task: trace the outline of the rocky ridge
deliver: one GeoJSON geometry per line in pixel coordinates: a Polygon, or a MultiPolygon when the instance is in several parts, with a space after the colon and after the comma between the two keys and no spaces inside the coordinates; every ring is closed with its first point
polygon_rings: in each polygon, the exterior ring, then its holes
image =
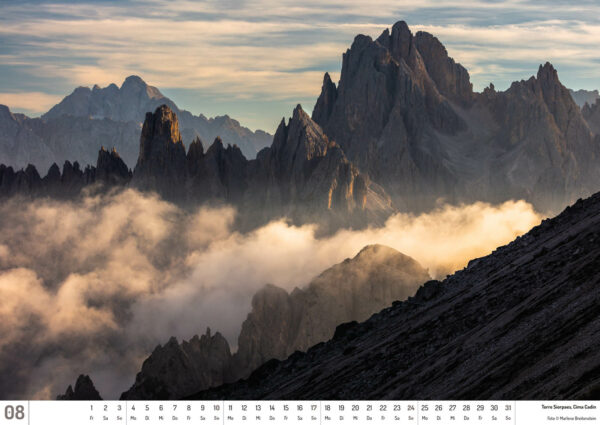
{"type": "MultiPolygon", "coordinates": [[[[327,72],[311,118],[298,106],[288,122],[282,121],[269,148],[262,149],[254,160],[247,160],[233,137],[226,148],[219,137],[209,148],[195,135],[186,154],[182,148],[162,151],[166,158],[156,157],[155,177],[142,166],[149,158],[140,158],[138,177],[134,177],[135,187],[154,190],[181,203],[230,203],[249,212],[244,224],[248,228],[276,217],[287,217],[298,223],[321,221],[331,227],[381,224],[393,211],[423,212],[442,202],[457,204],[479,201],[498,203],[511,199],[525,199],[540,211],[552,215],[576,198],[594,193],[600,186],[600,169],[595,165],[600,155],[597,108],[589,104],[581,110],[551,64],[541,65],[535,77],[513,83],[507,91],[497,91],[492,83],[481,94],[473,91],[467,70],[453,60],[439,39],[425,32],[412,33],[402,20],[375,39],[359,34],[343,57],[341,77],[337,87],[327,72]]],[[[60,103],[43,119],[56,120],[80,113],[78,119],[109,124],[114,117],[135,118],[150,106],[163,101],[178,119],[178,138],[184,143],[188,117],[157,91],[133,76],[119,87],[81,89],[60,103]],[[119,95],[129,100],[127,112],[120,107],[119,95]]],[[[16,156],[28,146],[35,150],[43,131],[19,130],[29,119],[0,107],[0,122],[11,139],[19,135],[23,142],[13,148],[16,156]]],[[[151,141],[151,133],[143,129],[142,139],[151,141]]],[[[41,119],[39,126],[50,125],[41,119]]]]}
{"type": "Polygon", "coordinates": [[[290,293],[273,285],[268,285],[253,296],[251,311],[243,324],[238,340],[238,351],[232,355],[225,339],[218,333],[211,337],[209,329],[206,335],[180,344],[173,338],[166,345],[157,347],[143,365],[134,385],[122,395],[121,399],[164,399],[181,398],[196,391],[236,380],[246,376],[257,367],[272,359],[284,359],[297,350],[302,350],[332,337],[338,323],[354,320],[363,320],[396,300],[406,299],[420,284],[429,279],[428,273],[417,262],[393,249],[380,245],[366,246],[353,258],[329,268],[303,288],[296,288],[290,293]]]}
{"type": "Polygon", "coordinates": [[[49,196],[61,199],[67,199],[79,196],[84,188],[96,190],[107,190],[126,186],[132,178],[132,173],[121,158],[114,148],[109,152],[101,146],[95,166],[88,165],[83,170],[77,161],[73,163],[67,161],[63,164],[62,171],[56,163],[52,164],[46,176],[41,177],[36,168],[30,164],[26,168],[15,171],[12,167],[0,164],[0,197],[14,196],[35,197],[49,196]]]}
{"type": "Polygon", "coordinates": [[[594,165],[600,153],[600,138],[594,136],[568,90],[560,82],[554,68],[549,64],[541,65],[536,77],[514,83],[506,92],[499,92],[491,85],[481,93],[473,92],[467,70],[453,60],[438,39],[425,32],[412,33],[405,22],[401,21],[375,39],[359,34],[344,55],[340,80],[336,88],[327,74],[311,117],[323,128],[325,135],[339,144],[351,162],[385,189],[399,209],[413,211],[429,210],[440,198],[453,203],[480,201],[499,202],[514,198],[524,198],[544,212],[557,212],[580,196],[592,194],[600,187],[600,173],[594,165]]]}
{"type": "Polygon", "coordinates": [[[396,303],[362,323],[349,323],[339,326],[330,342],[314,345],[304,353],[296,353],[283,361],[272,360],[255,370],[248,379],[198,393],[191,398],[198,399],[384,399],[407,400],[538,399],[597,399],[600,394],[600,355],[596,349],[600,332],[600,279],[596,267],[600,259],[600,192],[585,200],[580,200],[553,219],[547,219],[525,235],[485,257],[472,260],[467,267],[442,281],[429,281],[406,301],[396,303]]]}
{"type": "Polygon", "coordinates": [[[205,152],[201,141],[197,138],[186,151],[179,128],[179,118],[166,104],[147,114],[140,136],[138,161],[132,174],[114,148],[110,153],[101,147],[95,168],[88,165],[82,172],[78,163],[66,162],[61,175],[56,165],[52,165],[48,173],[43,179],[31,164],[24,170],[15,171],[10,167],[0,166],[0,195],[57,196],[77,196],[83,187],[101,183],[106,187],[130,185],[139,190],[156,192],[164,198],[184,206],[195,206],[208,203],[227,203],[238,207],[246,213],[240,216],[238,226],[243,229],[252,228],[275,218],[286,217],[298,223],[315,222],[333,230],[341,226],[363,226],[369,223],[381,223],[394,211],[389,198],[383,189],[374,183],[347,160],[342,150],[324,136],[320,128],[298,105],[287,124],[282,120],[271,147],[263,149],[255,160],[247,160],[236,145],[225,147],[218,137],[205,152]]]}

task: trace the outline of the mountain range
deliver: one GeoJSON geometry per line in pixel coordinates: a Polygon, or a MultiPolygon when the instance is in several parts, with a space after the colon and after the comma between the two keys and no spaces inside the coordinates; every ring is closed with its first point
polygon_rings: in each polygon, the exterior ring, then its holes
{"type": "Polygon", "coordinates": [[[311,116],[329,138],[339,144],[349,159],[385,189],[399,209],[415,211],[428,210],[441,198],[452,203],[480,201],[498,202],[513,198],[527,199],[540,211],[556,213],[580,196],[594,193],[600,185],[600,170],[595,165],[600,153],[600,136],[593,133],[569,92],[560,82],[556,70],[548,63],[540,66],[536,76],[524,81],[514,82],[507,91],[496,91],[492,84],[481,93],[474,92],[466,69],[452,59],[438,39],[426,32],[413,33],[402,20],[375,39],[359,34],[344,55],[340,80],[337,86],[325,75],[321,94],[311,116]]]}
{"type": "MultiPolygon", "coordinates": [[[[579,107],[551,64],[541,64],[535,77],[513,83],[507,91],[496,91],[492,83],[481,94],[473,91],[467,70],[448,56],[447,51],[437,38],[423,31],[413,34],[402,20],[375,39],[359,34],[344,55],[340,80],[337,86],[326,72],[321,91],[310,118],[298,105],[288,123],[282,120],[270,145],[249,161],[237,138],[222,131],[220,137],[209,146],[210,137],[191,129],[197,123],[217,123],[177,109],[169,100],[134,76],[127,79],[120,89],[113,85],[106,88],[78,89],[36,122],[43,127],[56,120],[71,120],[74,115],[97,128],[102,122],[112,129],[136,127],[147,109],[161,103],[171,112],[162,112],[162,105],[154,111],[172,121],[178,116],[177,133],[171,134],[171,146],[158,136],[156,146],[147,145],[153,140],[146,114],[135,162],[131,142],[124,148],[128,154],[121,154],[119,136],[102,135],[102,144],[114,144],[129,168],[136,162],[131,185],[143,190],[155,190],[170,200],[180,203],[228,202],[249,212],[250,223],[261,223],[274,217],[287,216],[298,222],[335,220],[342,226],[380,223],[394,211],[420,212],[429,210],[442,201],[455,204],[482,201],[496,203],[511,199],[525,199],[543,213],[554,214],[579,197],[593,194],[600,186],[600,169],[595,165],[600,157],[600,114],[596,104],[579,107]]],[[[15,128],[13,133],[26,134],[17,128],[32,121],[5,109],[0,111],[15,128]]],[[[37,171],[24,169],[18,179],[24,189],[35,183],[37,171]]],[[[22,189],[8,188],[0,181],[0,192],[11,193],[22,189]]],[[[30,143],[32,152],[48,146],[30,143]]],[[[29,153],[27,140],[19,145],[29,153]]]]}
{"type": "Polygon", "coordinates": [[[139,151],[139,134],[146,112],[155,110],[159,105],[166,104],[179,116],[183,140],[190,144],[196,137],[209,141],[219,136],[238,146],[248,158],[253,158],[259,150],[271,143],[272,135],[260,130],[254,132],[242,126],[235,120],[226,115],[208,119],[203,115],[195,116],[187,111],[179,109],[173,101],[166,97],[156,88],[148,85],[139,76],[128,76],[119,88],[115,83],[101,89],[97,84],[93,88],[79,87],[39,118],[30,118],[22,114],[11,113],[7,106],[0,105],[0,162],[18,168],[33,164],[42,174],[55,162],[61,164],[67,160],[85,165],[94,163],[98,149],[104,145],[114,146],[130,167],[134,165],[139,151]]]}
{"type": "MultiPolygon", "coordinates": [[[[55,164],[43,179],[34,166],[18,171],[0,165],[0,195],[75,196],[82,189],[128,186],[156,193],[177,204],[228,203],[242,210],[240,228],[248,228],[280,216],[300,223],[321,222],[333,228],[379,224],[396,211],[420,212],[445,202],[456,203],[525,199],[547,214],[556,213],[569,204],[600,189],[600,119],[600,101],[579,107],[551,64],[540,65],[536,75],[498,92],[492,84],[481,93],[474,93],[467,70],[452,59],[437,38],[423,31],[413,34],[402,20],[375,39],[359,34],[344,55],[340,80],[336,85],[327,73],[311,117],[298,104],[288,121],[282,120],[270,144],[249,161],[239,148],[218,138],[208,147],[197,137],[186,147],[176,112],[166,104],[146,113],[139,140],[139,153],[132,173],[116,151],[100,150],[95,168],[65,162],[62,173],[55,164]]],[[[123,398],[181,398],[224,399],[373,399],[518,399],[597,398],[599,394],[597,336],[600,330],[596,266],[600,258],[596,245],[600,234],[600,194],[572,206],[491,255],[471,261],[468,267],[441,281],[433,281],[414,265],[413,298],[386,289],[384,298],[363,283],[354,287],[357,268],[323,292],[319,277],[306,288],[290,293],[272,286],[256,294],[233,355],[223,335],[211,331],[180,344],[175,338],[154,350],[123,398]],[[359,301],[375,303],[369,311],[352,310],[359,301]],[[340,310],[330,299],[329,290],[344,304],[340,310]],[[367,316],[387,303],[388,307],[371,317],[367,316]],[[307,336],[307,330],[316,327],[319,331],[307,336]]],[[[371,274],[365,282],[379,282],[371,274]]],[[[391,282],[405,282],[397,275],[391,282]]]]}
{"type": "Polygon", "coordinates": [[[88,166],[84,169],[77,163],[66,161],[61,172],[57,164],[52,164],[46,177],[41,177],[34,166],[30,165],[24,170],[14,171],[12,167],[0,166],[0,197],[17,195],[67,197],[78,196],[84,187],[89,190],[104,190],[129,185],[140,190],[158,192],[163,198],[185,206],[194,206],[205,203],[227,203],[238,207],[245,212],[238,216],[237,228],[250,229],[276,218],[286,217],[297,223],[320,223],[325,231],[348,226],[364,226],[370,223],[382,224],[393,211],[390,200],[383,190],[347,160],[343,152],[335,142],[331,142],[298,104],[287,124],[283,119],[277,130],[272,146],[261,150],[255,160],[247,160],[237,146],[225,146],[218,136],[205,152],[202,142],[197,137],[186,151],[179,128],[178,116],[165,104],[147,114],[141,132],[137,164],[132,174],[116,150],[100,149],[95,166],[88,166]]]}

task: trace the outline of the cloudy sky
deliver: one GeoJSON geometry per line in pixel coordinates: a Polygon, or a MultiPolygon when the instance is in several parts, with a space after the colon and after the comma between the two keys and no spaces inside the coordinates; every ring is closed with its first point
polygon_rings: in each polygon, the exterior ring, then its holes
{"type": "Polygon", "coordinates": [[[341,56],[358,33],[375,36],[398,20],[406,20],[413,31],[425,30],[434,34],[445,44],[451,55],[469,70],[476,90],[480,90],[492,81],[498,89],[506,89],[511,81],[526,78],[535,73],[540,63],[551,60],[564,84],[571,88],[600,89],[600,6],[596,0],[390,0],[210,0],[206,1],[110,0],[53,2],[18,0],[0,0],[0,103],[7,104],[13,110],[39,116],[77,86],[107,85],[112,82],[120,85],[126,76],[136,74],[174,100],[180,107],[209,116],[228,114],[250,127],[273,131],[281,116],[288,116],[297,102],[310,111],[320,89],[323,73],[328,70],[335,79],[339,78],[341,56]]]}

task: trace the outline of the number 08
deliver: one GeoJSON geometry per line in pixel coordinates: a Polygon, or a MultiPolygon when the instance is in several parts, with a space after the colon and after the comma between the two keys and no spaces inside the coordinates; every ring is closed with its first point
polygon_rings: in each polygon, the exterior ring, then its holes
{"type": "Polygon", "coordinates": [[[10,420],[15,419],[20,420],[24,419],[25,415],[25,410],[23,405],[17,405],[16,407],[11,405],[7,405],[5,408],[5,419],[10,420]]]}

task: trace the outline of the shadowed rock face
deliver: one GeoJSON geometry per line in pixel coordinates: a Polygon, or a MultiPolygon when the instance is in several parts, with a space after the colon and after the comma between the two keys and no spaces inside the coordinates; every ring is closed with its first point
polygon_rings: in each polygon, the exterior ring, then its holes
{"type": "Polygon", "coordinates": [[[513,198],[525,198],[542,211],[557,212],[581,195],[587,196],[600,188],[600,173],[595,165],[600,151],[600,139],[595,139],[568,90],[561,84],[553,67],[549,64],[540,67],[537,77],[515,83],[506,92],[497,92],[491,87],[480,94],[473,92],[467,71],[453,60],[437,38],[423,31],[413,35],[405,22],[399,22],[375,40],[360,34],[344,55],[340,80],[337,87],[326,77],[312,116],[329,138],[339,144],[351,162],[383,187],[400,209],[412,211],[428,210],[441,198],[454,203],[480,200],[499,202],[513,198]]]}
{"type": "Polygon", "coordinates": [[[329,141],[320,128],[298,105],[287,125],[282,121],[275,136],[272,146],[261,151],[256,160],[247,161],[237,146],[225,146],[219,137],[205,152],[200,140],[196,139],[190,146],[186,155],[178,128],[177,116],[164,104],[153,114],[148,114],[140,140],[140,155],[134,173],[132,184],[139,189],[156,191],[165,198],[180,203],[195,205],[210,202],[225,202],[238,206],[244,213],[238,219],[241,228],[251,228],[275,218],[287,217],[299,223],[316,222],[335,228],[341,225],[364,225],[370,222],[383,222],[393,210],[383,189],[373,183],[348,161],[339,146],[329,141]]]}
{"type": "Polygon", "coordinates": [[[131,171],[127,167],[127,166],[121,158],[114,147],[110,152],[102,147],[99,153],[96,168],[96,179],[112,186],[125,184],[131,179],[132,175],[131,171]]]}
{"type": "Polygon", "coordinates": [[[356,256],[326,270],[303,288],[297,288],[290,293],[279,287],[268,285],[254,295],[252,302],[252,310],[243,324],[238,341],[238,352],[231,356],[226,340],[218,333],[211,337],[209,332],[205,336],[180,344],[173,338],[164,346],[159,346],[145,362],[131,389],[122,395],[122,399],[161,399],[180,398],[197,391],[246,377],[255,368],[272,359],[283,359],[297,350],[302,350],[332,337],[338,324],[353,320],[363,320],[396,300],[405,299],[416,290],[420,284],[429,279],[428,273],[417,262],[393,249],[379,245],[367,246],[356,256]]]}
{"type": "Polygon", "coordinates": [[[187,157],[187,165],[188,177],[187,186],[188,198],[198,201],[207,200],[215,200],[233,203],[239,205],[248,186],[247,173],[248,162],[238,147],[229,145],[225,148],[221,139],[216,138],[205,154],[201,142],[198,138],[189,146],[187,157]]]}
{"type": "Polygon", "coordinates": [[[597,399],[600,394],[600,354],[597,349],[600,333],[600,275],[596,272],[600,256],[600,193],[585,200],[580,200],[555,218],[544,221],[525,235],[485,257],[471,261],[467,267],[441,282],[431,281],[418,290],[415,296],[382,311],[361,324],[349,323],[339,327],[331,341],[311,347],[306,353],[295,353],[283,362],[271,361],[256,370],[248,379],[197,394],[194,398],[209,399],[491,399],[597,399]]]}
{"type": "Polygon", "coordinates": [[[598,189],[599,169],[594,163],[600,155],[600,140],[593,136],[578,107],[572,99],[568,91],[560,82],[556,71],[550,63],[539,67],[537,75],[526,81],[514,82],[506,92],[484,91],[480,100],[490,111],[498,127],[493,140],[499,155],[497,160],[493,163],[494,189],[501,200],[515,194],[529,200],[541,210],[554,210],[556,206],[571,202],[581,194],[589,195],[598,189]]]}
{"type": "Polygon", "coordinates": [[[348,160],[340,147],[325,136],[319,126],[297,105],[287,126],[283,119],[276,132],[272,147],[260,152],[256,160],[249,164],[249,187],[245,202],[245,211],[252,211],[258,204],[263,210],[254,212],[265,221],[274,216],[286,216],[299,223],[315,221],[322,222],[323,212],[334,227],[336,223],[360,225],[369,222],[382,222],[393,210],[389,199],[383,190],[364,175],[348,160]]]}
{"type": "Polygon", "coordinates": [[[235,356],[237,364],[242,366],[242,377],[270,359],[284,359],[297,350],[305,350],[317,343],[331,338],[337,325],[353,320],[360,321],[365,320],[376,311],[387,306],[394,300],[403,300],[414,293],[419,286],[430,278],[427,272],[414,260],[389,247],[378,245],[366,246],[356,257],[336,265],[325,271],[302,289],[297,288],[289,294],[283,289],[269,285],[255,295],[252,301],[252,311],[244,323],[238,341],[238,351],[235,356]]]}
{"type": "Polygon", "coordinates": [[[586,103],[582,108],[582,114],[587,123],[589,127],[596,136],[600,135],[600,98],[597,98],[594,103],[586,103]]]}
{"type": "Polygon", "coordinates": [[[180,345],[174,337],[166,345],[156,347],[152,355],[145,360],[141,370],[136,377],[136,382],[129,390],[122,394],[121,399],[152,399],[159,400],[179,398],[199,388],[205,388],[234,379],[230,349],[228,344],[224,337],[218,332],[212,336],[209,328],[200,338],[196,335],[189,341],[183,341],[180,345]]]}
{"type": "Polygon", "coordinates": [[[77,380],[74,391],[70,384],[64,395],[58,395],[57,400],[75,401],[77,400],[81,401],[92,400],[102,400],[102,399],[89,376],[85,375],[80,375],[77,380]]]}

